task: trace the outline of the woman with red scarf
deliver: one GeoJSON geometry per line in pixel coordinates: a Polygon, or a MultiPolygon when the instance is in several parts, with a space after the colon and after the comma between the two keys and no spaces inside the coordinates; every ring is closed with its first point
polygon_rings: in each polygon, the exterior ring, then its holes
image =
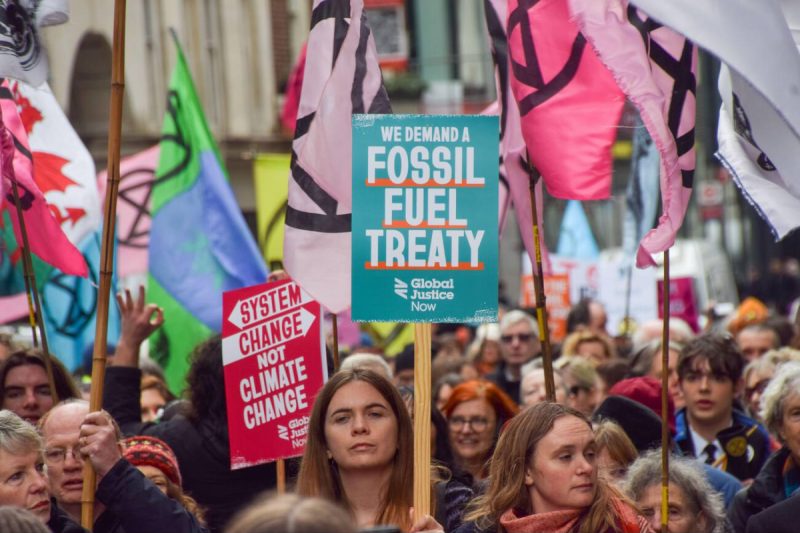
{"type": "Polygon", "coordinates": [[[598,476],[597,447],[590,422],[579,412],[560,404],[542,403],[527,409],[508,422],[498,442],[490,467],[489,483],[484,495],[475,499],[468,510],[465,523],[456,533],[498,532],[519,533],[554,532],[629,532],[652,533],[646,520],[638,514],[633,505],[616,487],[598,476]]]}

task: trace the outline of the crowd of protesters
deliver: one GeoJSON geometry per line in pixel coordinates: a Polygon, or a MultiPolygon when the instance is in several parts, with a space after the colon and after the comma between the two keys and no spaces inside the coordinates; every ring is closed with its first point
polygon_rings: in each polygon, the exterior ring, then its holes
{"type": "Polygon", "coordinates": [[[141,345],[165,320],[159,308],[144,304],[143,289],[135,298],[129,293],[118,296],[123,328],[106,372],[103,411],[91,413],[82,389],[58,360],[51,361],[57,404],[52,396],[43,353],[1,339],[0,398],[0,531],[80,532],[84,466],[90,463],[98,475],[92,531],[105,532],[433,531],[460,532],[646,532],[662,530],[662,460],[661,377],[668,379],[669,532],[725,532],[796,531],[800,518],[800,334],[791,322],[769,314],[761,303],[750,298],[726,321],[709,322],[706,331],[696,332],[678,318],[670,321],[667,365],[662,364],[662,321],[641,324],[632,337],[611,338],[606,330],[606,314],[598,301],[582,300],[568,315],[566,338],[553,346],[555,402],[548,402],[537,320],[523,309],[502,310],[498,324],[434,326],[431,422],[431,515],[419,516],[413,510],[414,432],[414,346],[390,359],[373,347],[348,353],[315,398],[303,457],[287,462],[288,493],[277,495],[275,463],[231,471],[221,340],[216,336],[197,345],[181,398],[171,393],[157,364],[140,357],[141,345]]]}

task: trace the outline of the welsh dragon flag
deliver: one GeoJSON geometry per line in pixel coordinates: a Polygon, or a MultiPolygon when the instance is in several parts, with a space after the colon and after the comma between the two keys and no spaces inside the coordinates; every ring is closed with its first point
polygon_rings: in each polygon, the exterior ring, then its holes
{"type": "Polygon", "coordinates": [[[199,342],[222,330],[222,292],[265,282],[268,271],[258,248],[245,222],[228,181],[226,170],[207,123],[186,62],[176,38],[177,61],[168,89],[167,106],[152,198],[149,258],[148,300],[164,308],[165,324],[151,340],[150,353],[164,368],[169,386],[176,391],[182,388],[189,363],[187,356],[199,342]]]}

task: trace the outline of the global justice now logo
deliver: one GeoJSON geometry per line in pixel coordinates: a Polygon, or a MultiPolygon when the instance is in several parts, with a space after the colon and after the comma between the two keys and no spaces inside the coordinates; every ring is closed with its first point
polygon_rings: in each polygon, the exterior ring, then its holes
{"type": "Polygon", "coordinates": [[[447,300],[453,300],[455,296],[454,287],[454,281],[452,278],[445,280],[418,278],[412,279],[409,284],[398,278],[394,278],[394,291],[399,297],[410,301],[412,311],[435,311],[437,305],[436,301],[447,300]]]}

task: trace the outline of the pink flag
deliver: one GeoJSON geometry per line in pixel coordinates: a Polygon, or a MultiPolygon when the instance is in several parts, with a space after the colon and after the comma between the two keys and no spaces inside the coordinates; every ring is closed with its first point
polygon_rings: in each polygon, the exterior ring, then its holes
{"type": "MultiPolygon", "coordinates": [[[[118,249],[117,274],[122,279],[134,275],[147,275],[148,269],[151,196],[159,154],[159,144],[120,161],[120,182],[118,195],[116,228],[118,249]]],[[[107,182],[107,170],[97,174],[97,183],[101,198],[101,202],[105,202],[105,190],[107,182]]]]}
{"type": "Polygon", "coordinates": [[[5,183],[5,206],[9,212],[17,241],[21,246],[23,242],[18,219],[17,211],[11,188],[11,181],[17,181],[30,250],[43,261],[59,269],[65,274],[86,277],[88,272],[86,263],[82,255],[69,240],[51,211],[46,200],[33,178],[33,162],[25,130],[7,81],[4,81],[0,89],[0,116],[2,120],[3,154],[4,160],[13,152],[13,170],[4,162],[3,167],[3,179],[5,183]]]}
{"type": "Polygon", "coordinates": [[[625,99],[610,72],[599,60],[570,17],[565,0],[538,1],[530,0],[509,0],[507,29],[511,69],[510,84],[519,107],[524,140],[534,164],[541,173],[550,194],[558,198],[584,200],[606,199],[610,193],[612,165],[611,151],[625,99]]]}
{"type": "Polygon", "coordinates": [[[660,179],[662,196],[663,214],[657,227],[648,233],[641,242],[637,255],[638,268],[657,265],[651,255],[666,250],[673,244],[684,217],[691,193],[695,166],[694,138],[695,134],[696,84],[697,50],[693,44],[675,31],[663,26],[630,4],[628,0],[569,0],[571,9],[581,27],[583,33],[596,49],[601,59],[614,75],[621,89],[639,109],[643,121],[661,155],[660,179]]]}
{"type": "MultiPolygon", "coordinates": [[[[535,271],[536,267],[530,196],[530,182],[526,150],[520,123],[519,109],[509,88],[510,76],[510,64],[508,52],[508,43],[505,26],[507,7],[506,0],[491,0],[485,3],[487,25],[495,68],[495,75],[498,100],[483,113],[487,115],[492,108],[500,117],[500,230],[502,230],[509,201],[513,199],[517,219],[521,234],[535,271]]],[[[537,210],[539,227],[542,228],[543,206],[543,195],[541,179],[536,185],[537,210]]],[[[544,272],[549,272],[550,268],[548,252],[541,238],[540,244],[544,272]]]]}
{"type": "Polygon", "coordinates": [[[312,25],[307,47],[306,65],[293,146],[284,242],[284,263],[287,271],[298,284],[331,312],[338,313],[350,307],[351,267],[350,263],[352,190],[351,185],[351,118],[353,113],[389,113],[391,109],[382,81],[375,45],[363,8],[363,0],[352,0],[349,9],[342,9],[342,2],[335,0],[315,0],[312,16],[312,25]]]}

